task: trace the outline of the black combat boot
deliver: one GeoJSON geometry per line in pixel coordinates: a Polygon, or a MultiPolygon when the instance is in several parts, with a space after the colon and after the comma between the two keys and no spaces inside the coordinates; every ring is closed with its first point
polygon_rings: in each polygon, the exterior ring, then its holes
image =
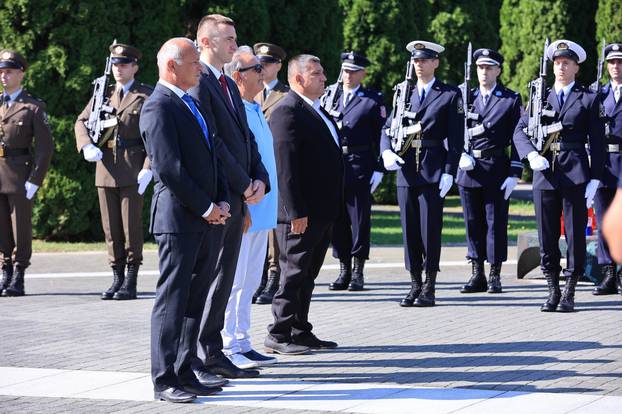
{"type": "Polygon", "coordinates": [[[124,282],[124,278],[125,266],[124,264],[117,264],[112,266],[113,277],[113,281],[110,287],[106,291],[102,292],[101,297],[102,300],[108,300],[112,299],[114,295],[121,287],[124,282]]]}
{"type": "Polygon", "coordinates": [[[268,270],[264,269],[261,279],[260,283],[252,297],[252,304],[256,303],[257,299],[262,293],[264,289],[266,286],[268,277],[267,275],[267,271],[268,270]]]}
{"type": "Polygon", "coordinates": [[[273,300],[274,295],[275,295],[279,288],[279,277],[278,273],[274,271],[270,271],[268,276],[266,285],[264,289],[259,296],[256,301],[257,304],[271,304],[273,300]]]}
{"type": "Polygon", "coordinates": [[[2,291],[2,296],[11,297],[25,296],[24,281],[25,267],[20,266],[16,265],[14,273],[10,283],[8,287],[2,291]]]}
{"type": "Polygon", "coordinates": [[[574,312],[574,304],[575,290],[578,279],[578,275],[567,276],[565,287],[557,310],[560,312],[574,312]]]}
{"type": "Polygon", "coordinates": [[[348,291],[360,291],[364,289],[364,279],[363,270],[364,272],[365,259],[357,257],[354,257],[353,262],[353,266],[352,279],[348,287],[348,291]]]}
{"type": "Polygon", "coordinates": [[[348,287],[352,277],[352,268],[351,257],[344,259],[340,259],[340,273],[337,279],[333,282],[329,284],[329,290],[346,290],[348,287]]]}
{"type": "Polygon", "coordinates": [[[487,284],[484,267],[484,263],[473,259],[471,259],[472,269],[472,273],[471,277],[467,283],[461,288],[460,293],[468,293],[487,292],[487,284]]]}
{"type": "Polygon", "coordinates": [[[127,267],[127,273],[125,277],[124,281],[121,287],[114,293],[113,300],[131,300],[136,299],[137,295],[136,289],[137,283],[137,277],[140,264],[129,263],[127,267]]]}
{"type": "Polygon", "coordinates": [[[3,264],[2,267],[2,278],[0,282],[0,294],[9,286],[13,276],[13,271],[14,271],[12,262],[10,261],[8,262],[3,264]]]}
{"type": "Polygon", "coordinates": [[[559,285],[559,276],[558,272],[553,274],[545,274],[549,291],[549,295],[546,302],[541,306],[541,312],[555,312],[560,301],[561,293],[559,285]]]}
{"type": "Polygon", "coordinates": [[[411,271],[411,288],[409,292],[405,298],[400,301],[400,306],[405,307],[412,307],[415,300],[420,294],[422,289],[422,274],[421,270],[417,271],[411,271]]]}
{"type": "Polygon", "coordinates": [[[426,271],[426,278],[422,288],[421,292],[414,302],[414,306],[421,307],[430,307],[435,305],[435,285],[436,281],[437,273],[436,271],[426,271]]]}
{"type": "Polygon", "coordinates": [[[492,263],[489,276],[488,287],[488,293],[502,293],[501,277],[500,273],[501,271],[502,263],[492,263]]]}
{"type": "Polygon", "coordinates": [[[593,289],[592,293],[594,295],[605,295],[616,294],[618,290],[617,284],[618,286],[616,271],[616,265],[611,264],[607,265],[601,265],[601,273],[603,274],[603,278],[600,284],[593,289]]]}

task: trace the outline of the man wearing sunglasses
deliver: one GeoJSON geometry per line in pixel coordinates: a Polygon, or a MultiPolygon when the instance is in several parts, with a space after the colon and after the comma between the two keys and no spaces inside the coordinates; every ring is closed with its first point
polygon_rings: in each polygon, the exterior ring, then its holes
{"type": "Polygon", "coordinates": [[[222,331],[223,351],[233,364],[240,368],[250,368],[277,363],[276,358],[264,356],[252,349],[249,332],[250,324],[252,295],[259,284],[263,271],[268,240],[268,233],[276,227],[277,211],[277,179],[272,134],[263,114],[261,107],[253,98],[263,89],[263,67],[249,46],[241,46],[233,56],[232,61],[224,66],[225,73],[234,80],[239,89],[243,102],[249,127],[255,137],[262,161],[269,173],[271,190],[257,205],[249,205],[244,227],[245,232],[242,239],[232,290],[226,307],[224,328],[222,331]]]}

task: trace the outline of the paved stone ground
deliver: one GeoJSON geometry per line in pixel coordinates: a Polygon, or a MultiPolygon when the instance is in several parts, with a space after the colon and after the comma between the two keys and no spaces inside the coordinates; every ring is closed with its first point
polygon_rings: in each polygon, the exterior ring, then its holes
{"type": "MultiPolygon", "coordinates": [[[[536,274],[524,280],[515,280],[515,265],[506,265],[502,271],[505,294],[497,295],[482,294],[462,295],[457,291],[467,277],[468,267],[455,264],[464,258],[465,247],[444,248],[437,297],[437,307],[424,309],[401,308],[397,304],[408,288],[406,271],[391,264],[402,260],[400,248],[373,248],[371,262],[387,264],[385,268],[368,268],[366,291],[351,293],[332,292],[326,287],[336,274],[335,270],[323,270],[319,276],[311,310],[311,319],[318,337],[339,341],[340,347],[333,351],[294,357],[281,357],[278,365],[262,370],[262,377],[280,380],[333,381],[343,383],[380,383],[453,388],[507,390],[531,392],[576,393],[622,396],[622,296],[593,297],[590,285],[580,284],[577,295],[577,314],[541,313],[538,309],[547,294],[544,281],[536,274]]],[[[110,282],[109,277],[34,277],[27,280],[27,296],[22,298],[0,298],[0,325],[2,329],[0,367],[21,367],[132,372],[149,372],[149,316],[153,300],[156,276],[143,276],[139,282],[140,300],[126,302],[100,301],[99,294],[110,282]]],[[[0,412],[118,412],[129,413],[163,411],[177,412],[214,411],[216,407],[116,401],[0,396],[0,412]]],[[[77,254],[37,254],[29,271],[31,275],[54,272],[95,272],[108,270],[103,253],[77,254]]],[[[252,336],[259,351],[271,316],[269,306],[254,305],[252,336]]],[[[218,406],[217,413],[302,412],[218,406]]],[[[157,270],[156,252],[147,252],[143,270],[157,270]]]]}

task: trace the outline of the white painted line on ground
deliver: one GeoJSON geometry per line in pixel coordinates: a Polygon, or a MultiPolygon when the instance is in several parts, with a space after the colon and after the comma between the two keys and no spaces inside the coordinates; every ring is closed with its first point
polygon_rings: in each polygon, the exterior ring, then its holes
{"type": "MultiPolygon", "coordinates": [[[[26,276],[29,279],[71,278],[86,278],[107,277],[111,275],[111,271],[106,271],[104,272],[60,272],[38,273],[27,273],[26,276]]],[[[404,262],[388,262],[386,263],[366,263],[366,268],[371,269],[383,269],[404,268],[404,262]]],[[[443,267],[467,267],[470,265],[465,261],[443,261],[439,263],[442,270],[443,267]]],[[[159,272],[156,270],[140,270],[140,276],[158,276],[159,272]]],[[[322,270],[339,270],[339,264],[330,264],[322,266],[322,270]]],[[[517,265],[517,260],[508,260],[503,264],[510,265],[517,265]]]]}
{"type": "MultiPolygon", "coordinates": [[[[412,387],[405,384],[377,383],[341,383],[294,381],[262,378],[250,380],[234,380],[220,394],[196,399],[197,404],[277,409],[312,410],[357,413],[468,413],[509,413],[540,412],[544,409],[549,413],[564,413],[574,410],[584,413],[593,412],[604,414],[622,413],[622,397],[581,394],[508,392],[488,390],[450,388],[412,387]]],[[[153,401],[153,392],[150,374],[124,372],[0,367],[0,395],[36,397],[96,399],[134,401],[153,401]]]]}

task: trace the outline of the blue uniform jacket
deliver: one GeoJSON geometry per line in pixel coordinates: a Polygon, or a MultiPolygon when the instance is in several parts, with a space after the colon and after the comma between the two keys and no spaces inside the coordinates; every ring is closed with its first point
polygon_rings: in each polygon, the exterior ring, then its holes
{"type": "MultiPolygon", "coordinates": [[[[599,96],[600,102],[604,108],[605,116],[605,120],[609,127],[609,133],[605,141],[605,146],[610,145],[619,145],[622,150],[622,98],[616,104],[613,94],[613,90],[609,83],[602,87],[599,96]]],[[[622,177],[622,153],[618,152],[606,153],[603,173],[600,186],[610,188],[618,188],[618,182],[622,177]]]]}
{"type": "Polygon", "coordinates": [[[383,171],[382,167],[378,162],[378,154],[381,130],[386,116],[382,94],[365,88],[361,86],[345,107],[343,105],[343,94],[337,97],[339,104],[337,109],[341,116],[337,118],[332,117],[340,127],[340,142],[342,147],[348,147],[348,153],[344,154],[345,168],[345,184],[349,185],[360,182],[368,186],[373,170],[383,171]],[[368,147],[362,150],[361,147],[368,147]]]}
{"type": "MultiPolygon", "coordinates": [[[[588,143],[590,148],[591,164],[588,159],[588,154],[585,148],[566,150],[562,150],[557,157],[554,168],[549,168],[543,171],[534,171],[533,182],[533,188],[540,190],[550,190],[562,187],[571,187],[585,183],[591,179],[601,179],[605,157],[604,146],[604,123],[601,116],[600,103],[595,93],[575,83],[562,108],[560,108],[557,95],[554,89],[547,90],[547,102],[557,114],[550,123],[561,121],[563,126],[560,142],[573,143],[588,143]]],[[[524,158],[535,148],[524,131],[528,123],[528,113],[524,113],[514,131],[514,141],[520,157],[524,158]]],[[[552,167],[552,152],[548,150],[545,155],[552,167]]]]}
{"type": "MultiPolygon", "coordinates": [[[[422,148],[420,154],[420,168],[417,172],[415,158],[415,148],[410,148],[403,158],[405,163],[397,173],[397,185],[405,187],[438,183],[442,173],[450,174],[455,177],[458,163],[463,145],[463,136],[464,126],[461,111],[461,95],[458,88],[436,80],[421,105],[415,88],[412,93],[410,100],[411,106],[410,110],[417,113],[416,121],[421,122],[423,133],[422,140],[429,140],[446,141],[446,146],[427,148],[422,148]]],[[[387,149],[392,150],[390,140],[386,133],[391,124],[393,115],[389,115],[382,130],[381,141],[381,153],[387,149]]]]}
{"type": "Polygon", "coordinates": [[[477,121],[471,120],[469,124],[470,129],[480,124],[484,126],[486,132],[471,139],[471,149],[478,150],[504,150],[511,145],[510,158],[505,153],[501,156],[476,159],[475,169],[468,171],[458,170],[457,183],[464,187],[492,187],[498,189],[506,178],[511,176],[520,178],[522,174],[522,165],[512,139],[513,132],[520,118],[521,110],[521,99],[519,94],[498,83],[485,107],[478,87],[471,91],[471,97],[473,104],[471,112],[480,115],[477,121]]]}

